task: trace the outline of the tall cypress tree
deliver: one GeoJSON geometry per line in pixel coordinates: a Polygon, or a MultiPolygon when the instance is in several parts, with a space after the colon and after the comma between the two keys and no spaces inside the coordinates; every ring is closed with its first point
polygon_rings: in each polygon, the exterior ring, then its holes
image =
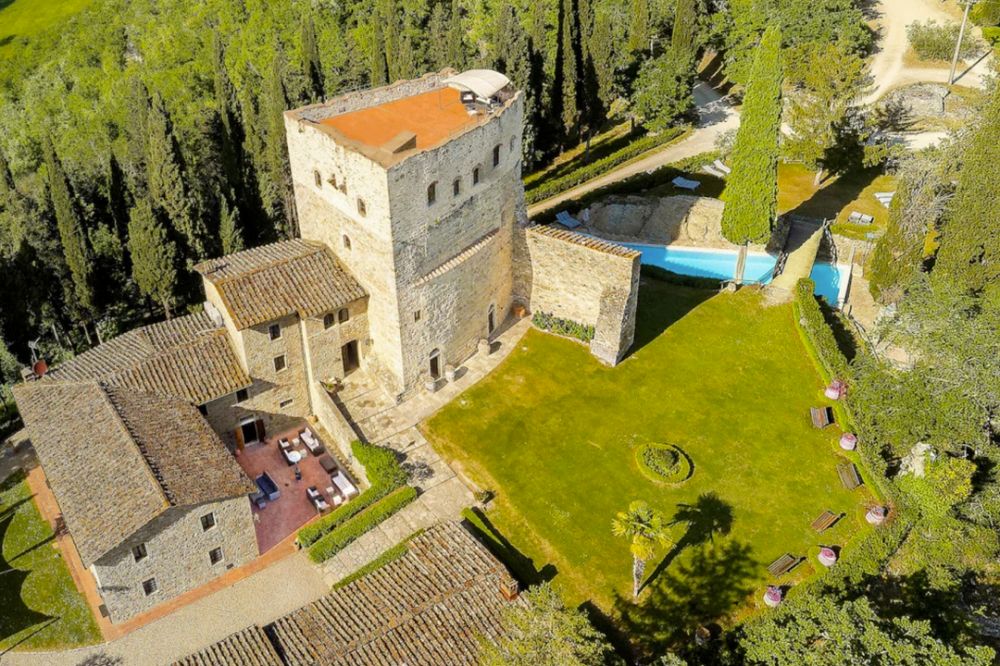
{"type": "Polygon", "coordinates": [[[155,211],[147,199],[141,199],[130,211],[128,248],[132,263],[132,274],[141,293],[163,306],[167,318],[171,318],[177,279],[177,271],[175,266],[177,258],[176,244],[169,240],[166,228],[157,218],[155,211]]]}
{"type": "Polygon", "coordinates": [[[92,262],[81,218],[67,178],[50,139],[46,137],[43,143],[44,158],[48,177],[49,195],[56,222],[64,257],[72,280],[72,292],[78,316],[86,320],[93,316],[94,308],[94,294],[92,282],[92,262]]]}
{"type": "Polygon", "coordinates": [[[265,173],[261,180],[261,197],[266,210],[274,222],[280,226],[282,235],[288,238],[296,237],[297,233],[295,210],[284,125],[284,113],[288,105],[283,79],[283,75],[285,64],[283,51],[279,43],[275,48],[275,54],[265,82],[263,106],[266,140],[265,173]]]}
{"type": "Polygon", "coordinates": [[[695,0],[676,0],[674,20],[671,37],[671,50],[674,57],[687,59],[692,56],[695,49],[695,34],[697,17],[696,12],[695,0]]]}
{"type": "Polygon", "coordinates": [[[775,218],[777,205],[777,171],[781,118],[781,91],[783,76],[781,57],[781,34],[777,25],[772,25],[765,32],[757,49],[741,113],[741,120],[730,159],[732,172],[727,179],[722,198],[726,202],[721,223],[723,235],[732,242],[738,244],[763,241],[768,237],[775,218]]]}
{"type": "Polygon", "coordinates": [[[219,231],[220,241],[223,255],[227,255],[244,250],[244,243],[239,225],[239,220],[238,209],[230,207],[225,196],[220,197],[220,211],[219,216],[220,220],[219,231]]]}
{"type": "Polygon", "coordinates": [[[631,51],[641,51],[649,47],[651,35],[651,26],[649,0],[631,0],[629,7],[629,34],[628,45],[631,51]]]}
{"type": "Polygon", "coordinates": [[[301,40],[302,68],[306,75],[312,102],[323,98],[324,93],[323,70],[316,38],[315,26],[311,15],[307,15],[301,22],[301,40]]]}
{"type": "Polygon", "coordinates": [[[957,291],[977,293],[992,289],[996,307],[1000,307],[1000,185],[1000,86],[995,86],[990,100],[986,103],[972,131],[966,138],[962,153],[962,165],[954,198],[942,229],[940,244],[933,274],[957,291]]]}
{"type": "Polygon", "coordinates": [[[578,103],[577,88],[579,84],[578,77],[578,38],[579,34],[575,0],[560,0],[560,47],[559,58],[561,62],[561,99],[562,109],[561,116],[564,132],[571,137],[578,129],[581,115],[578,103]]]}
{"type": "Polygon", "coordinates": [[[196,210],[195,203],[186,185],[184,171],[168,114],[160,94],[154,94],[148,117],[147,174],[148,193],[152,204],[163,211],[173,227],[184,239],[190,251],[189,258],[193,260],[204,258],[206,229],[196,210]]]}

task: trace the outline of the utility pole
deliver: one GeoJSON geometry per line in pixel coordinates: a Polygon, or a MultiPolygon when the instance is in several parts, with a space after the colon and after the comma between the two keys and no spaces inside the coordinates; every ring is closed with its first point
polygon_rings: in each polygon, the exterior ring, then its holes
{"type": "Polygon", "coordinates": [[[965,7],[963,19],[957,41],[952,61],[948,82],[949,86],[954,84],[957,65],[966,28],[971,8],[979,0],[964,0],[965,7]]]}

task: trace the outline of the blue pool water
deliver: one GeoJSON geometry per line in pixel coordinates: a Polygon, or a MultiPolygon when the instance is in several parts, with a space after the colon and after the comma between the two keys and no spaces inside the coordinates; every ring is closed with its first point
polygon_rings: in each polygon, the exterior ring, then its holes
{"type": "MultiPolygon", "coordinates": [[[[642,253],[641,263],[658,266],[678,274],[724,280],[732,279],[735,273],[737,256],[736,251],[635,244],[623,244],[642,253]]],[[[842,302],[846,288],[849,266],[816,262],[810,276],[816,284],[815,294],[823,297],[831,304],[839,306],[842,302]]],[[[772,279],[777,258],[763,253],[750,253],[747,257],[744,273],[744,282],[767,284],[772,279]]]]}

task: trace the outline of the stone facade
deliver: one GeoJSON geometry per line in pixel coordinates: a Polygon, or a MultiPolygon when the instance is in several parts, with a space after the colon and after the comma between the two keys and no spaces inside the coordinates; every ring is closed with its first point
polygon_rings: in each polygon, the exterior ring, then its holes
{"type": "Polygon", "coordinates": [[[566,319],[595,327],[595,336],[590,350],[603,362],[614,366],[622,358],[633,342],[639,280],[640,253],[614,244],[552,227],[535,226],[519,232],[515,252],[515,297],[536,312],[545,312],[566,319]]]}
{"type": "Polygon", "coordinates": [[[325,243],[369,293],[368,318],[370,341],[366,366],[395,396],[404,397],[430,379],[432,353],[437,357],[439,373],[447,365],[458,365],[476,351],[479,339],[489,335],[490,311],[496,327],[505,319],[511,304],[512,237],[516,226],[525,219],[520,157],[522,98],[518,94],[445,142],[386,161],[385,151],[348,140],[318,122],[324,118],[439,88],[443,74],[351,95],[286,114],[286,127],[301,237],[325,243]],[[427,192],[433,183],[437,194],[431,202],[427,192]]]}
{"type": "Polygon", "coordinates": [[[192,507],[172,507],[146,525],[127,540],[97,560],[91,567],[112,622],[121,622],[166,600],[206,583],[229,569],[243,565],[253,560],[258,553],[250,504],[245,496],[192,507]],[[208,530],[202,528],[202,517],[212,513],[216,524],[208,530]],[[156,591],[146,595],[142,583],[151,579],[156,581],[156,591]],[[146,556],[137,562],[132,550],[141,544],[145,547],[146,556]],[[216,548],[222,548],[222,559],[216,563],[211,563],[210,552],[216,548]]]}

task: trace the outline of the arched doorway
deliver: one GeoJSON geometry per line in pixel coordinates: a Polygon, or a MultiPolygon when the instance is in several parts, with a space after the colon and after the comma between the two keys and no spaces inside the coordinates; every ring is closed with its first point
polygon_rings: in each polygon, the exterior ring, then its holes
{"type": "Polygon", "coordinates": [[[430,354],[429,359],[430,375],[433,380],[438,380],[441,376],[441,372],[440,351],[436,347],[430,354]]]}
{"type": "Polygon", "coordinates": [[[488,335],[492,335],[496,327],[495,305],[491,304],[488,311],[488,335]]]}

